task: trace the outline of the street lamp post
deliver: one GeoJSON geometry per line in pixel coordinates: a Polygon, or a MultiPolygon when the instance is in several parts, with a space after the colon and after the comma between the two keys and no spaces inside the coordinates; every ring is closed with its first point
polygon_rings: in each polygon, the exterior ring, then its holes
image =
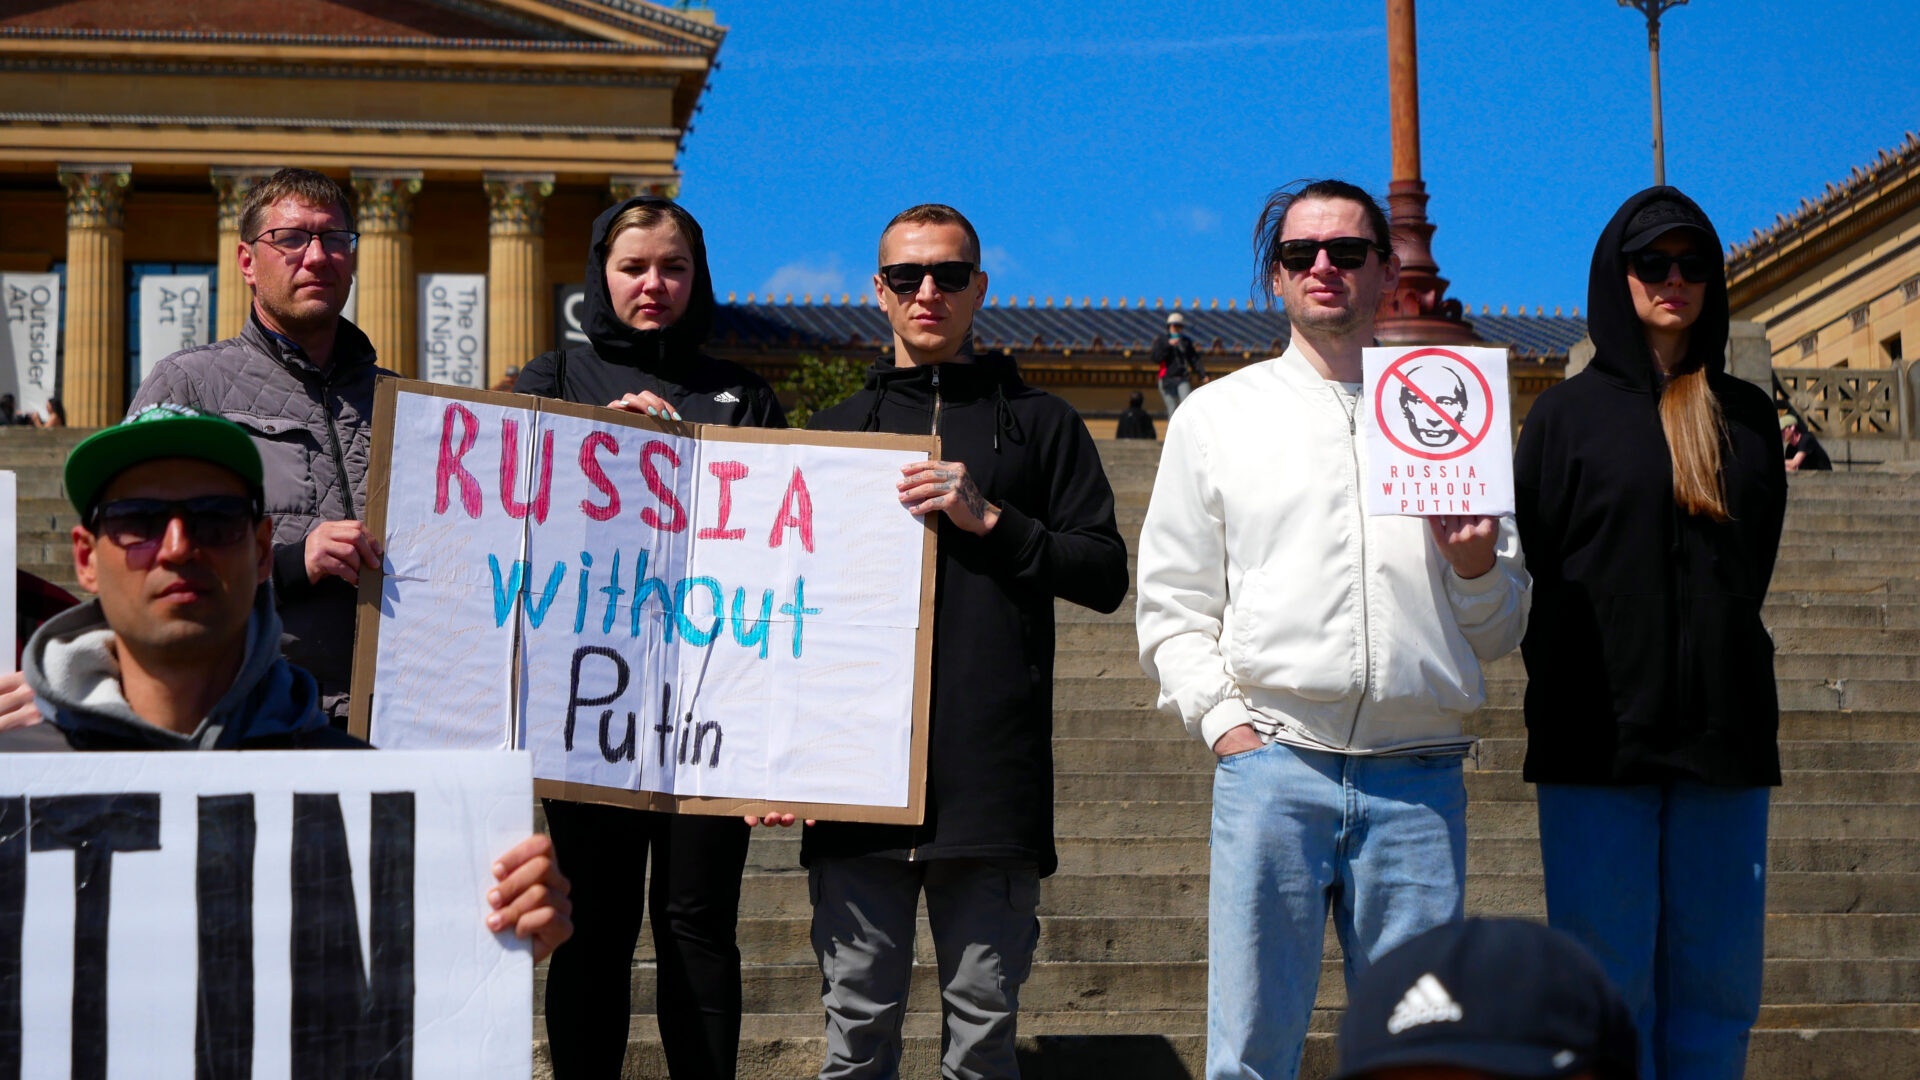
{"type": "Polygon", "coordinates": [[[1686,4],[1689,0],[1618,0],[1619,6],[1635,8],[1645,16],[1648,34],[1651,74],[1653,135],[1652,147],[1656,185],[1664,185],[1664,152],[1659,61],[1659,24],[1661,16],[1668,9],[1686,4]]]}

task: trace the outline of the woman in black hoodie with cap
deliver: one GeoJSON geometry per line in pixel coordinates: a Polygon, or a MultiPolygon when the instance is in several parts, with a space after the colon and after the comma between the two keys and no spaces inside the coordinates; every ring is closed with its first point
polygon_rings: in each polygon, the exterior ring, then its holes
{"type": "Polygon", "coordinates": [[[1711,223],[1694,202],[1672,187],[1655,187],[1628,199],[1602,233],[1591,262],[1588,326],[1597,352],[1586,370],[1544,393],[1525,420],[1516,460],[1517,522],[1535,587],[1530,627],[1522,646],[1529,677],[1525,706],[1529,738],[1524,778],[1536,784],[1549,922],[1585,943],[1623,990],[1643,1036],[1643,1078],[1739,1078],[1761,1000],[1768,790],[1780,782],[1772,643],[1760,617],[1782,530],[1786,491],[1774,406],[1767,393],[1723,371],[1729,316],[1722,248],[1711,223]]]}
{"type": "MultiPolygon", "coordinates": [[[[548,973],[545,1016],[556,1080],[619,1076],[628,1046],[631,966],[643,913],[641,904],[649,848],[655,865],[649,897],[657,958],[659,1031],[670,1074],[677,1080],[734,1076],[742,1009],[740,955],[735,936],[740,885],[751,830],[740,818],[681,815],[547,799],[547,827],[573,878],[574,947],[556,953],[548,973]]],[[[747,369],[701,353],[716,311],[702,231],[690,214],[671,200],[643,195],[609,208],[593,222],[582,325],[590,344],[543,354],[524,367],[514,391],[699,423],[786,428],[785,415],[767,381],[747,369]]]]}

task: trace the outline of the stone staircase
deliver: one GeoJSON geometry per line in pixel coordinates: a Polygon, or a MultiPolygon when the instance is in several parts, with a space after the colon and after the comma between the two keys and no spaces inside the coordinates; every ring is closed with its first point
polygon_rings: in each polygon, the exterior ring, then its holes
{"type": "MultiPolygon", "coordinates": [[[[1920,1076],[1920,524],[1920,493],[1898,474],[1858,473],[1797,477],[1767,619],[1777,639],[1786,784],[1774,797],[1765,1008],[1753,1039],[1749,1075],[1758,1080],[1920,1076]]],[[[1156,689],[1137,667],[1131,599],[1112,617],[1061,604],[1055,700],[1056,809],[1061,868],[1043,887],[1039,952],[1022,1000],[1022,1068],[1029,1080],[1201,1077],[1204,1069],[1210,753],[1152,705],[1156,689]]],[[[751,849],[740,924],[747,1010],[739,1068],[743,1079],[815,1076],[823,1049],[820,980],[807,937],[808,904],[796,833],[761,831],[751,849]]],[[[1532,789],[1521,781],[1524,670],[1516,653],[1490,666],[1488,704],[1468,725],[1483,741],[1478,767],[1469,772],[1469,912],[1544,918],[1532,789]]],[[[938,1076],[939,1006],[923,912],[903,1074],[938,1076]]],[[[1100,442],[1118,499],[1121,530],[1133,550],[1157,463],[1159,445],[1100,442]]],[[[1327,1075],[1343,992],[1338,945],[1329,931],[1320,992],[1303,1077],[1327,1075]]],[[[665,1076],[652,1016],[653,984],[649,929],[635,967],[633,1041],[627,1076],[665,1076]]]]}
{"type": "MultiPolygon", "coordinates": [[[[1785,786],[1774,795],[1765,1004],[1748,1071],[1755,1080],[1920,1080],[1920,493],[1910,475],[1863,472],[1796,477],[1767,619],[1777,641],[1785,786]]],[[[1022,1001],[1022,1068],[1029,1080],[1120,1077],[1166,1080],[1203,1076],[1210,753],[1152,707],[1155,689],[1137,668],[1131,599],[1112,617],[1061,604],[1055,705],[1056,805],[1061,868],[1043,887],[1039,953],[1022,1001]]],[[[809,908],[797,830],[760,830],[751,846],[739,930],[746,963],[742,1080],[815,1076],[823,1049],[819,975],[808,941],[809,908]]],[[[1478,768],[1469,772],[1469,912],[1543,917],[1532,791],[1521,780],[1523,670],[1515,654],[1489,668],[1489,705],[1469,721],[1483,741],[1478,768]]],[[[59,462],[84,432],[0,429],[0,466],[18,473],[20,565],[73,589],[67,533],[75,518],[59,492],[59,462]]],[[[906,1028],[906,1077],[937,1077],[940,1029],[931,948],[923,927],[906,1028]]],[[[1133,549],[1153,480],[1159,445],[1103,441],[1100,448],[1118,496],[1121,529],[1133,549]]],[[[650,928],[636,957],[628,1077],[666,1076],[653,1019],[654,981],[650,928]]],[[[1344,990],[1331,934],[1304,1077],[1325,1076],[1344,990]]],[[[536,1075],[546,1075],[543,1030],[536,1021],[536,1075]]]]}

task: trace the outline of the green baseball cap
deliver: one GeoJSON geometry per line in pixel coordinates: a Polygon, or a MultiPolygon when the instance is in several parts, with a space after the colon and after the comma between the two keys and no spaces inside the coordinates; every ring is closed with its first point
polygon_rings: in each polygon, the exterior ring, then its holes
{"type": "Polygon", "coordinates": [[[66,460],[64,475],[69,498],[83,520],[89,518],[99,495],[116,475],[135,465],[160,458],[193,458],[221,466],[240,476],[257,502],[262,502],[263,470],[259,454],[246,430],[228,420],[184,405],[160,404],[147,407],[118,425],[97,432],[75,447],[66,460]]]}

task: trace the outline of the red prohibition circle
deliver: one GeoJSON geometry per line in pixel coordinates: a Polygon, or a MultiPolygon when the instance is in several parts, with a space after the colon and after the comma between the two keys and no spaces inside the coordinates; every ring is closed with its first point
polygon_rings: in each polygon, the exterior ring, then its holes
{"type": "Polygon", "coordinates": [[[1389,366],[1374,389],[1376,401],[1376,421],[1381,431],[1394,446],[1407,453],[1424,460],[1439,461],[1449,460],[1471,452],[1483,442],[1490,428],[1493,414],[1490,385],[1477,366],[1455,352],[1440,348],[1424,348],[1405,354],[1389,366]],[[1396,437],[1384,417],[1384,404],[1386,396],[1381,389],[1396,376],[1399,368],[1410,361],[1430,356],[1442,357],[1456,362],[1472,373],[1481,388],[1486,406],[1485,419],[1478,433],[1468,437],[1466,445],[1444,453],[1434,453],[1408,446],[1396,437]]]}

